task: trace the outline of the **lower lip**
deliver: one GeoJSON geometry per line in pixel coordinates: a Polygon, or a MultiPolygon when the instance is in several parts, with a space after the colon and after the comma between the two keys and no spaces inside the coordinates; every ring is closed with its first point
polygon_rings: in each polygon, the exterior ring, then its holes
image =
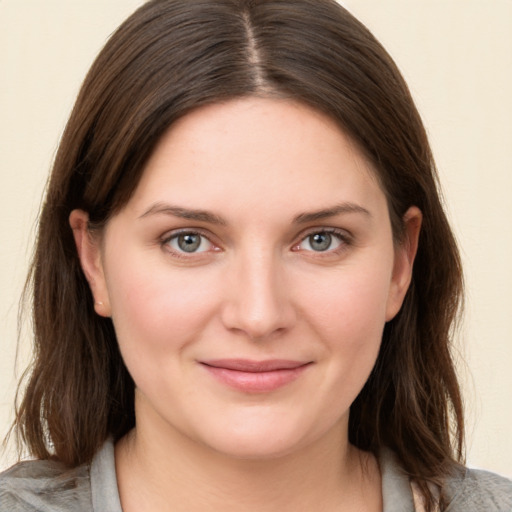
{"type": "Polygon", "coordinates": [[[309,364],[294,368],[273,370],[272,371],[252,372],[240,371],[204,365],[202,366],[219,381],[228,386],[247,393],[262,393],[274,391],[285,386],[294,381],[305,371],[309,364]]]}

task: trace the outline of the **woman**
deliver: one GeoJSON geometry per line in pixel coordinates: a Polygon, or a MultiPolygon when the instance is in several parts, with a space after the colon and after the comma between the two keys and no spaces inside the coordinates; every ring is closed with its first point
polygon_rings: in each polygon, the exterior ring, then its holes
{"type": "Polygon", "coordinates": [[[0,510],[313,510],[509,510],[512,505],[512,483],[495,476],[462,468],[463,420],[460,394],[449,350],[449,332],[459,309],[462,281],[458,252],[438,196],[435,168],[421,121],[397,67],[369,32],[334,1],[149,1],[125,22],[111,38],[88,74],[60,144],[40,221],[38,243],[31,276],[37,358],[17,415],[17,430],[38,462],[20,463],[0,478],[0,510]]]}

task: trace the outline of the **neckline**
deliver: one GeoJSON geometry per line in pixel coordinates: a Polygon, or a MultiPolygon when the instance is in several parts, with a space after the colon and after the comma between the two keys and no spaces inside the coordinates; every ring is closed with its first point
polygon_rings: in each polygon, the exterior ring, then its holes
{"type": "Polygon", "coordinates": [[[108,439],[94,457],[90,468],[91,488],[93,512],[122,512],[121,504],[118,489],[115,465],[114,444],[112,439],[108,439]]]}
{"type": "MultiPolygon", "coordinates": [[[[112,439],[108,439],[94,457],[90,469],[93,512],[122,512],[120,498],[117,483],[115,464],[114,444],[112,439]]],[[[383,512],[410,512],[414,510],[414,501],[409,478],[402,470],[393,452],[383,447],[379,454],[379,464],[382,480],[383,512]]]]}

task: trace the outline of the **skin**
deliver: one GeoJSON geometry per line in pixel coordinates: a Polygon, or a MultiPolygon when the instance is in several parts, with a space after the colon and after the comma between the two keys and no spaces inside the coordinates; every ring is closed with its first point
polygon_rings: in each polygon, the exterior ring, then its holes
{"type": "Polygon", "coordinates": [[[116,465],[123,510],[263,510],[381,510],[380,474],[375,459],[347,443],[349,407],[365,383],[377,358],[384,324],[397,314],[409,285],[421,222],[420,210],[412,206],[404,217],[406,236],[401,246],[393,241],[386,199],[370,164],[331,119],[306,106],[286,100],[247,98],[198,109],[173,125],[158,144],[129,203],[109,221],[100,237],[87,231],[87,213],[75,209],[70,218],[81,262],[95,299],[97,314],[112,317],[123,358],[136,384],[136,428],[116,445],[116,465]],[[268,391],[234,388],[210,372],[203,362],[229,357],[259,362],[285,358],[305,365],[295,379],[268,391]],[[186,252],[183,231],[201,244],[192,252],[186,252]],[[182,218],[184,209],[207,211],[210,217],[182,218]]]}

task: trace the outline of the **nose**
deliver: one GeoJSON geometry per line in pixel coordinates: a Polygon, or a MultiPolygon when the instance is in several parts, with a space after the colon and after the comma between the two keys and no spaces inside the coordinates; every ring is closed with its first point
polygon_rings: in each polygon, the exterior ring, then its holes
{"type": "Polygon", "coordinates": [[[225,294],[226,298],[221,315],[224,326],[228,329],[243,334],[252,340],[262,341],[289,330],[296,321],[296,313],[290,293],[290,289],[286,285],[283,265],[279,262],[279,257],[261,251],[257,254],[247,255],[240,257],[231,270],[225,294]]]}

